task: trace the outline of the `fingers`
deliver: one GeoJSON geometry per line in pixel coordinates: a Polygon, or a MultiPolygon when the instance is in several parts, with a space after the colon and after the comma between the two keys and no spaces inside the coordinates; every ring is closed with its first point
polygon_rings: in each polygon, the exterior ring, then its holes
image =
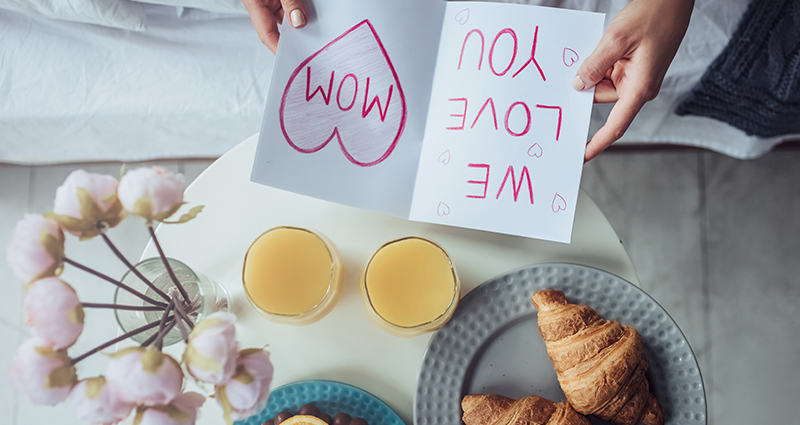
{"type": "Polygon", "coordinates": [[[261,42],[274,53],[276,52],[280,34],[278,30],[278,23],[283,20],[284,14],[288,16],[288,21],[294,28],[301,28],[305,26],[307,22],[307,6],[304,0],[241,0],[245,6],[261,42]]]}
{"type": "Polygon", "coordinates": [[[288,16],[290,24],[295,28],[301,28],[305,26],[307,22],[307,8],[305,0],[281,0],[282,9],[284,14],[288,16]]]}
{"type": "Polygon", "coordinates": [[[613,103],[618,101],[619,97],[615,86],[612,81],[607,79],[603,79],[595,85],[594,99],[594,103],[613,103]]]}
{"type": "Polygon", "coordinates": [[[247,10],[256,31],[262,43],[275,54],[279,39],[279,34],[277,26],[277,21],[273,10],[270,9],[263,0],[242,0],[247,10]]]}
{"type": "Polygon", "coordinates": [[[638,95],[628,98],[623,98],[618,101],[610,113],[605,125],[599,130],[595,134],[587,145],[584,160],[587,161],[591,160],[617,140],[621,138],[646,101],[644,96],[638,95]]]}
{"type": "Polygon", "coordinates": [[[626,39],[615,32],[607,31],[601,39],[596,48],[582,64],[575,78],[572,83],[573,88],[578,91],[586,90],[591,88],[601,81],[614,64],[628,53],[629,47],[626,39]]]}

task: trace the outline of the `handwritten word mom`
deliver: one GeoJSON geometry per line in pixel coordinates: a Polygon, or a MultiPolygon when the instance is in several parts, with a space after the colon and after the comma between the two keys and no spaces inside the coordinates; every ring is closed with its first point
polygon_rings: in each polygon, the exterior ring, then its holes
{"type": "MultiPolygon", "coordinates": [[[[506,28],[499,31],[492,41],[487,58],[490,70],[495,75],[501,77],[507,74],[512,68],[517,58],[519,43],[516,32],[510,28],[506,28]],[[513,43],[509,62],[504,65],[495,63],[495,53],[499,40],[504,37],[510,38],[513,43]]],[[[483,62],[486,44],[486,39],[483,32],[479,29],[473,29],[467,33],[462,44],[458,66],[458,70],[461,70],[465,51],[471,38],[480,41],[480,54],[478,58],[477,68],[480,72],[483,62]]],[[[511,78],[517,77],[526,67],[532,63],[534,64],[543,81],[547,81],[545,75],[535,57],[539,27],[536,25],[530,55],[525,62],[516,72],[512,74],[511,78]]],[[[470,43],[471,46],[476,43],[470,43]]]]}
{"type": "MultiPolygon", "coordinates": [[[[346,73],[339,81],[335,99],[335,105],[342,111],[350,111],[358,100],[359,94],[359,79],[354,73],[346,73]]],[[[370,77],[366,77],[364,84],[363,104],[361,108],[361,117],[365,119],[376,105],[382,122],[384,122],[391,102],[394,89],[394,85],[390,84],[386,98],[385,107],[382,107],[379,96],[376,94],[370,102],[370,77]]],[[[331,71],[328,83],[327,93],[322,85],[319,85],[311,92],[312,70],[311,66],[306,66],[306,87],[305,96],[306,102],[310,102],[319,94],[326,106],[329,106],[332,97],[336,71],[331,71]]]]}

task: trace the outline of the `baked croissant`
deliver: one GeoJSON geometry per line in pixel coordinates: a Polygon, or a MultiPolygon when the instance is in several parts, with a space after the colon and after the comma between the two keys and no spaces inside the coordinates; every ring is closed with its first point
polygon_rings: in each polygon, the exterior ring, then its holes
{"type": "Polygon", "coordinates": [[[556,370],[559,382],[567,399],[576,411],[583,414],[593,414],[599,418],[617,425],[633,425],[641,422],[647,425],[664,425],[664,415],[661,405],[649,391],[649,386],[645,373],[649,365],[642,349],[642,338],[632,326],[622,326],[619,322],[606,320],[590,307],[583,305],[570,304],[563,292],[555,290],[540,290],[532,295],[533,305],[538,309],[538,322],[539,330],[546,344],[548,354],[556,370]]]}
{"type": "Polygon", "coordinates": [[[590,425],[590,421],[585,417],[579,414],[566,402],[558,403],[533,395],[514,400],[500,395],[491,394],[487,395],[467,395],[462,399],[463,421],[466,425],[590,425]]]}

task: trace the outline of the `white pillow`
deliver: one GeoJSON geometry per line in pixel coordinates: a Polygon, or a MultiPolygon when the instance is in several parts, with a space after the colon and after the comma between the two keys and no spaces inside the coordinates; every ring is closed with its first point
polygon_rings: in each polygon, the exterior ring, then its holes
{"type": "Polygon", "coordinates": [[[181,7],[201,9],[214,12],[223,13],[246,14],[248,13],[241,0],[132,0],[141,3],[145,3],[172,6],[181,7]]]}
{"type": "Polygon", "coordinates": [[[0,8],[41,15],[49,18],[100,25],[110,27],[139,31],[144,31],[146,27],[146,19],[144,9],[141,4],[128,0],[0,0],[0,8]]]}

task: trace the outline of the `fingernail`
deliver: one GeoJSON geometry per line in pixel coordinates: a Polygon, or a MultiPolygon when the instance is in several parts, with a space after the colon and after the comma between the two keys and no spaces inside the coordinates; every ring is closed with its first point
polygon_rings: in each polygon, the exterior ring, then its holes
{"type": "Polygon", "coordinates": [[[585,89],[585,85],[578,75],[576,75],[572,82],[572,86],[575,90],[579,91],[583,91],[585,89]]]}
{"type": "Polygon", "coordinates": [[[303,13],[300,9],[294,9],[290,14],[291,22],[293,27],[297,28],[301,27],[306,24],[306,19],[303,13]]]}

